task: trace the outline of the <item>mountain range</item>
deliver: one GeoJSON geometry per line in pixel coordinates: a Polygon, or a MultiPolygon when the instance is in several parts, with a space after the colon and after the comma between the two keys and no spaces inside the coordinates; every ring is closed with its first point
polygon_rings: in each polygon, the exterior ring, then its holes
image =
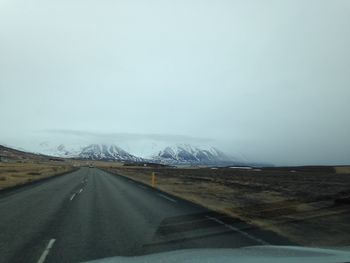
{"type": "Polygon", "coordinates": [[[178,144],[166,147],[149,156],[141,157],[130,153],[115,144],[100,144],[74,145],[66,146],[61,144],[54,146],[44,141],[36,151],[38,153],[56,157],[75,158],[94,160],[104,160],[130,162],[152,162],[164,164],[179,165],[181,164],[186,165],[215,165],[232,164],[236,165],[243,162],[213,147],[200,147],[187,144],[178,144]]]}
{"type": "Polygon", "coordinates": [[[238,160],[224,153],[213,147],[200,148],[196,147],[186,144],[179,144],[181,145],[169,146],[165,148],[165,149],[161,151],[155,156],[152,158],[156,161],[167,164],[214,164],[233,163],[237,164],[238,160]]]}

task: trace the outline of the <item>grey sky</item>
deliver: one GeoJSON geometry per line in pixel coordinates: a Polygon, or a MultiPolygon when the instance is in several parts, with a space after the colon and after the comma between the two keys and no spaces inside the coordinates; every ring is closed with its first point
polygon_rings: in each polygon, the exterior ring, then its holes
{"type": "Polygon", "coordinates": [[[104,0],[48,1],[0,0],[0,103],[1,121],[0,138],[5,139],[12,136],[24,137],[27,132],[46,130],[69,130],[108,133],[177,135],[212,139],[226,151],[240,152],[251,159],[279,164],[332,163],[350,163],[350,105],[350,1],[295,0],[285,1],[229,1],[216,0],[110,1],[104,0]]]}

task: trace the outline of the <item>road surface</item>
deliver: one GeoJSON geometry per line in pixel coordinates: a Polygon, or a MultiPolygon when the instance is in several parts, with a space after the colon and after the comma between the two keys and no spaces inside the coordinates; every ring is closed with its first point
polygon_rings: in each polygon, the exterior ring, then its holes
{"type": "Polygon", "coordinates": [[[177,198],[121,176],[113,175],[95,168],[82,168],[77,171],[66,175],[57,177],[44,182],[18,189],[12,192],[0,194],[0,262],[78,262],[120,255],[124,256],[139,255],[186,248],[233,248],[245,246],[268,244],[289,244],[289,242],[269,232],[260,230],[237,220],[231,219],[186,201],[177,198]]]}

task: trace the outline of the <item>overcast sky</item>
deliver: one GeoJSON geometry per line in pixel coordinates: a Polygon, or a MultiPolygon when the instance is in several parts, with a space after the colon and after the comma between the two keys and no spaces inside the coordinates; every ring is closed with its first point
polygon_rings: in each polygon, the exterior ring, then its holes
{"type": "Polygon", "coordinates": [[[49,130],[68,130],[101,133],[138,134],[205,138],[229,152],[239,152],[251,159],[279,164],[336,163],[350,163],[350,1],[294,0],[287,1],[181,0],[138,0],[66,0],[54,1],[0,0],[0,84],[1,142],[11,137],[24,138],[28,132],[39,132],[49,130]]]}

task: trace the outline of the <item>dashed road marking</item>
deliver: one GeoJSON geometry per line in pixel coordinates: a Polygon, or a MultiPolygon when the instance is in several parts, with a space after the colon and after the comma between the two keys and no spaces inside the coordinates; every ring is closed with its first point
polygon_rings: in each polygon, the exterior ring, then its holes
{"type": "Polygon", "coordinates": [[[76,194],[75,192],[71,197],[70,200],[71,201],[75,198],[76,194]]]}
{"type": "Polygon", "coordinates": [[[158,195],[172,202],[176,203],[177,201],[165,195],[158,193],[158,195]]]}
{"type": "Polygon", "coordinates": [[[220,220],[214,217],[208,216],[206,216],[206,218],[224,226],[245,236],[250,239],[254,241],[263,245],[270,245],[269,243],[263,240],[253,236],[231,225],[227,224],[220,220]]]}
{"type": "Polygon", "coordinates": [[[79,192],[79,194],[84,190],[82,189],[80,189],[79,192]]]}
{"type": "Polygon", "coordinates": [[[50,251],[50,250],[55,242],[57,240],[55,239],[51,239],[43,252],[40,257],[38,261],[36,262],[39,263],[44,263],[46,258],[50,251]]]}

